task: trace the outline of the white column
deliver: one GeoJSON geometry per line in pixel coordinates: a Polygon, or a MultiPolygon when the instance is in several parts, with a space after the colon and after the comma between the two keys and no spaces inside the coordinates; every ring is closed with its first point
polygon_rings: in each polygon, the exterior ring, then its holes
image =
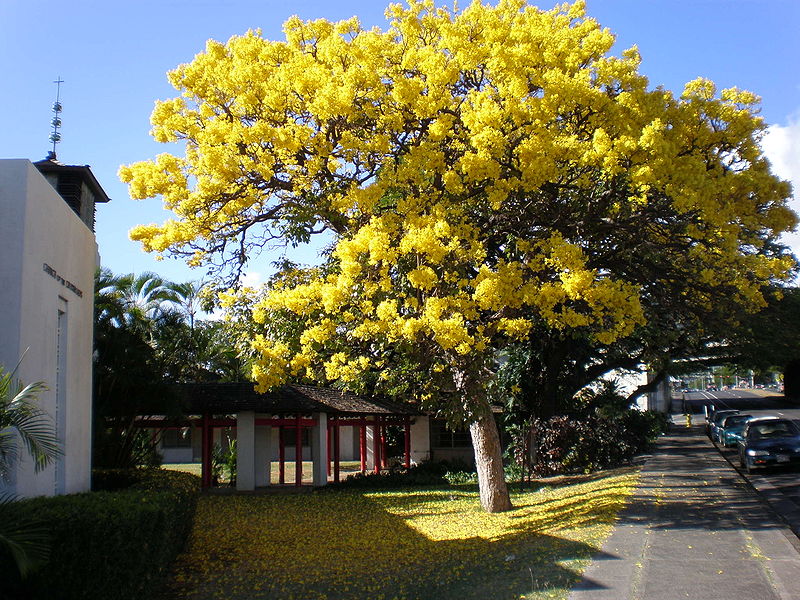
{"type": "Polygon", "coordinates": [[[237,481],[236,488],[240,491],[251,491],[255,489],[255,413],[252,411],[245,411],[237,414],[237,481]]]}
{"type": "Polygon", "coordinates": [[[327,413],[315,413],[311,416],[316,422],[311,431],[311,447],[313,466],[313,482],[314,486],[322,486],[327,484],[327,413]]]}
{"type": "Polygon", "coordinates": [[[255,442],[255,487],[264,487],[270,485],[270,477],[271,467],[270,456],[271,442],[273,427],[269,426],[260,426],[255,429],[256,433],[255,442]]]}
{"type": "Polygon", "coordinates": [[[367,447],[366,466],[367,472],[373,472],[375,465],[375,455],[374,451],[375,445],[376,429],[374,425],[371,424],[366,427],[366,449],[367,447]]]}
{"type": "Polygon", "coordinates": [[[431,435],[429,421],[429,417],[425,416],[416,416],[412,418],[411,431],[411,460],[412,464],[418,464],[431,458],[430,445],[430,439],[431,435]]]}

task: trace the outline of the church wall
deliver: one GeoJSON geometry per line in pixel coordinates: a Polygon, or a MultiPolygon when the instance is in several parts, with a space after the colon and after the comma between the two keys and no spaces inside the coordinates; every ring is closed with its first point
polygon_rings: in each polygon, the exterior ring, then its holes
{"type": "Polygon", "coordinates": [[[97,246],[92,232],[69,207],[31,162],[24,160],[0,160],[0,274],[0,304],[4,309],[0,314],[0,362],[9,370],[22,358],[17,374],[24,383],[44,381],[49,389],[41,395],[41,405],[51,417],[64,449],[64,455],[40,473],[34,473],[32,463],[23,452],[10,491],[22,496],[46,495],[84,491],[90,487],[93,303],[94,272],[98,263],[97,246]]]}

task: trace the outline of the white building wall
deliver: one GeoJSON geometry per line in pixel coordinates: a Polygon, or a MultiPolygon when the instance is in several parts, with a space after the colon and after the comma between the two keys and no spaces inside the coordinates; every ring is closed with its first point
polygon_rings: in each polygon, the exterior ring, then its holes
{"type": "Polygon", "coordinates": [[[672,397],[671,386],[667,377],[662,382],[658,384],[657,388],[653,391],[647,394],[647,409],[666,413],[670,413],[672,409],[672,397]]]}
{"type": "Polygon", "coordinates": [[[339,455],[340,461],[349,461],[360,460],[359,428],[350,426],[341,426],[339,433],[339,455]]]}
{"type": "MultiPolygon", "coordinates": [[[[643,371],[616,370],[606,375],[604,379],[614,381],[617,385],[621,393],[627,396],[640,386],[647,383],[647,374],[643,371]]],[[[647,395],[641,395],[636,402],[636,406],[642,410],[647,410],[647,395]]]]}
{"type": "Polygon", "coordinates": [[[88,490],[90,485],[93,304],[94,275],[98,262],[97,246],[93,234],[45,179],[29,160],[0,160],[0,305],[3,309],[0,313],[0,363],[7,369],[13,369],[24,355],[16,375],[25,383],[44,381],[49,388],[41,397],[41,406],[48,412],[60,434],[64,455],[57,462],[39,473],[34,473],[32,462],[23,452],[10,486],[3,489],[21,496],[50,495],[88,490]]]}
{"type": "Polygon", "coordinates": [[[430,421],[428,416],[417,416],[413,418],[411,426],[411,458],[412,464],[416,465],[426,461],[431,460],[431,442],[430,421]]]}
{"type": "Polygon", "coordinates": [[[195,460],[195,456],[192,448],[166,448],[162,445],[159,445],[158,450],[162,457],[162,463],[167,464],[182,464],[196,462],[200,462],[200,459],[195,460]]]}
{"type": "MultiPolygon", "coordinates": [[[[280,451],[280,432],[278,427],[275,427],[275,433],[270,437],[269,444],[269,450],[268,452],[269,460],[275,462],[279,461],[280,451]]],[[[294,445],[286,445],[284,459],[288,462],[294,462],[296,458],[296,450],[294,445]]],[[[303,462],[312,460],[312,448],[308,445],[303,445],[301,454],[303,462]]],[[[291,429],[292,433],[291,435],[294,436],[294,429],[291,429]]]]}
{"type": "MultiPolygon", "coordinates": [[[[642,410],[651,410],[669,413],[671,409],[671,388],[668,377],[659,384],[655,390],[641,395],[637,398],[635,406],[642,410]]],[[[614,371],[606,377],[617,382],[622,393],[627,395],[631,393],[641,386],[650,382],[652,376],[649,372],[643,371],[614,371]]]]}

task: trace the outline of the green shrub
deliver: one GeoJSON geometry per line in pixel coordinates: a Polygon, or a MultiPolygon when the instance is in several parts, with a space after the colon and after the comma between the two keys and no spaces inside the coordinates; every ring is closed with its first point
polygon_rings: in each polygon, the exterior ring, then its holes
{"type": "Polygon", "coordinates": [[[63,496],[35,498],[14,503],[9,508],[7,518],[33,521],[44,524],[50,530],[52,547],[50,562],[28,579],[21,582],[8,558],[0,556],[0,597],[14,599],[109,599],[121,600],[152,597],[151,592],[179,551],[183,548],[190,533],[199,489],[199,479],[191,474],[158,470],[141,470],[132,472],[105,472],[95,476],[95,483],[112,488],[129,481],[129,487],[112,491],[99,491],[63,496]]]}
{"type": "Polygon", "coordinates": [[[92,478],[91,489],[94,491],[114,491],[128,488],[138,481],[140,474],[140,470],[130,469],[94,469],[92,472],[92,478]]]}
{"type": "Polygon", "coordinates": [[[600,413],[578,416],[558,416],[545,420],[537,420],[534,424],[535,454],[534,473],[540,476],[569,473],[589,472],[626,463],[638,454],[646,452],[661,433],[666,432],[670,422],[666,416],[656,412],[630,409],[612,416],[600,413]]]}
{"type": "Polygon", "coordinates": [[[444,476],[447,481],[450,485],[457,485],[474,484],[478,483],[478,476],[476,472],[472,471],[447,471],[444,476]]]}

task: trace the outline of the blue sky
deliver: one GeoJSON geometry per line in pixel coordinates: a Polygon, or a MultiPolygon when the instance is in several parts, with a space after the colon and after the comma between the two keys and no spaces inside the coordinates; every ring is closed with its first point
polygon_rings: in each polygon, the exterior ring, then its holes
{"type": "MultiPolygon", "coordinates": [[[[385,26],[382,0],[69,0],[0,0],[0,158],[44,159],[50,147],[48,139],[58,76],[65,81],[61,88],[63,139],[57,149],[59,160],[69,164],[89,164],[113,202],[98,209],[97,236],[103,264],[118,273],[154,270],[175,281],[200,280],[205,273],[170,258],[158,263],[127,238],[127,231],[137,223],[162,222],[167,215],[155,201],[133,202],[116,175],[119,165],[147,159],[167,149],[149,138],[149,117],[154,101],[178,95],[166,80],[166,72],[201,52],[208,38],[224,41],[249,29],[261,28],[265,37],[280,40],[282,23],[293,13],[307,19],[323,17],[336,20],[357,15],[365,26],[385,26]]],[[[614,53],[637,44],[643,57],[642,71],[653,86],[660,85],[679,92],[685,82],[701,75],[714,80],[720,88],[734,86],[751,90],[763,97],[762,113],[772,128],[763,145],[777,172],[800,188],[800,43],[800,0],[587,0],[589,14],[618,36],[614,53]]],[[[253,278],[264,275],[273,254],[256,263],[253,278]]],[[[788,240],[800,252],[800,235],[788,240]]],[[[554,3],[541,1],[538,6],[549,9],[554,3]]],[[[299,258],[313,259],[313,252],[299,258]]]]}

